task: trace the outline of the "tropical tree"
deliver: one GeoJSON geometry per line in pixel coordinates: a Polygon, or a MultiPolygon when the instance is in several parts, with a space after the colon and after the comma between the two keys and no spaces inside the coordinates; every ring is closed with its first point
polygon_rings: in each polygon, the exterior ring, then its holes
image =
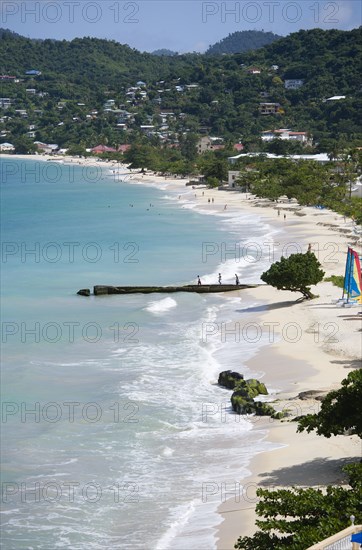
{"type": "Polygon", "coordinates": [[[351,464],[343,469],[349,477],[349,488],[328,486],[326,490],[310,488],[306,489],[299,488],[274,490],[258,489],[257,496],[261,499],[256,506],[256,512],[259,518],[255,523],[259,529],[252,537],[239,537],[234,547],[241,550],[304,550],[310,546],[344,529],[350,525],[350,517],[354,516],[357,524],[362,522],[362,464],[351,464]]]}
{"type": "Polygon", "coordinates": [[[342,382],[342,387],[337,390],[329,392],[322,402],[319,413],[306,415],[299,420],[298,429],[299,432],[306,430],[308,432],[315,430],[318,435],[322,435],[329,438],[333,435],[337,435],[347,433],[356,434],[362,439],[362,368],[351,372],[342,382]]]}
{"type": "Polygon", "coordinates": [[[308,251],[306,254],[299,253],[290,255],[288,258],[282,257],[280,261],[273,263],[269,269],[261,275],[261,280],[270,285],[280,290],[288,290],[294,292],[301,292],[306,299],[311,299],[315,296],[311,292],[310,286],[315,285],[323,279],[325,272],[320,269],[321,265],[313,252],[308,251]]]}

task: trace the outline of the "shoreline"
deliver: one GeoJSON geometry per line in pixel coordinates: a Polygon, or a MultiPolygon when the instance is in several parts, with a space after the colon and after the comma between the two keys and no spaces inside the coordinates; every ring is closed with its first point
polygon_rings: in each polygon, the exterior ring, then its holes
{"type": "MultiPolygon", "coordinates": [[[[318,410],[319,402],[314,399],[302,400],[296,397],[303,391],[327,391],[339,387],[341,381],[354,368],[360,368],[359,360],[361,353],[360,335],[361,319],[355,318],[358,308],[339,308],[331,301],[340,297],[342,290],[327,282],[323,282],[311,290],[319,297],[309,302],[298,302],[299,294],[281,291],[265,286],[243,292],[260,306],[245,311],[238,309],[241,323],[245,313],[255,315],[255,320],[273,336],[267,346],[263,346],[245,365],[253,372],[264,373],[261,380],[276,393],[271,396],[279,400],[274,405],[277,410],[287,408],[294,409],[296,415],[318,410]],[[300,339],[293,332],[293,325],[300,329],[300,339]],[[290,332],[285,330],[289,323],[290,332]]],[[[119,181],[151,186],[172,192],[182,198],[181,204],[194,203],[197,211],[224,216],[223,220],[240,215],[252,216],[274,229],[278,240],[262,248],[262,255],[268,254],[269,261],[277,261],[283,253],[305,252],[310,242],[327,276],[334,274],[343,276],[347,246],[351,245],[361,252],[359,235],[352,221],[334,212],[299,206],[293,203],[274,203],[256,198],[234,191],[222,191],[215,189],[185,187],[186,180],[177,178],[171,179],[147,173],[131,172],[121,163],[63,157],[61,163],[101,166],[111,171],[115,165],[131,177],[122,180],[123,173],[118,175],[119,181]]],[[[239,503],[233,498],[220,502],[218,510],[224,520],[216,528],[217,550],[231,550],[239,535],[252,535],[255,531],[255,486],[311,486],[343,482],[339,469],[345,461],[361,456],[361,446],[357,436],[339,436],[329,439],[306,433],[296,434],[296,423],[259,418],[255,427],[269,431],[266,440],[279,445],[277,449],[260,453],[254,456],[247,467],[252,472],[249,477],[234,480],[248,490],[239,503]]],[[[58,162],[58,158],[47,155],[2,155],[3,158],[58,162]]]]}

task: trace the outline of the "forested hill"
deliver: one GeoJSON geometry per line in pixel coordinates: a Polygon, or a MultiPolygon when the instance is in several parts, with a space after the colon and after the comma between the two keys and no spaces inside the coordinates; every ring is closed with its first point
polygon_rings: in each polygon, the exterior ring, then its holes
{"type": "Polygon", "coordinates": [[[139,133],[141,125],[153,125],[157,134],[162,126],[160,113],[169,110],[175,117],[167,122],[166,136],[177,136],[184,132],[207,133],[229,139],[258,140],[261,131],[273,128],[291,128],[312,133],[316,141],[327,139],[355,141],[362,138],[359,118],[361,107],[361,28],[348,31],[314,29],[297,32],[255,51],[217,56],[197,54],[159,56],[141,52],[116,42],[92,38],[75,39],[71,41],[33,40],[4,32],[0,41],[1,74],[17,76],[16,82],[3,79],[1,83],[1,97],[11,99],[11,106],[0,110],[0,115],[6,114],[10,120],[0,122],[0,129],[8,142],[30,125],[35,127],[36,139],[62,145],[81,141],[87,146],[95,146],[101,139],[106,143],[131,141],[139,133]],[[277,113],[264,116],[260,109],[260,102],[273,102],[280,105],[277,113]],[[302,83],[298,89],[287,89],[286,79],[299,79],[302,83]],[[127,110],[126,129],[121,131],[120,109],[127,110]],[[335,94],[347,97],[340,101],[324,101],[335,94]],[[27,119],[23,120],[19,110],[27,109],[27,119]],[[42,72],[35,76],[25,75],[30,70],[42,72]],[[112,100],[112,106],[104,108],[108,100],[112,100]]]}
{"type": "Polygon", "coordinates": [[[211,46],[210,45],[205,54],[212,55],[227,54],[240,53],[258,49],[271,43],[283,37],[270,32],[256,31],[247,30],[249,31],[238,31],[230,34],[225,38],[211,46]]]}
{"type": "Polygon", "coordinates": [[[47,81],[52,88],[59,87],[63,84],[67,87],[71,88],[76,97],[91,85],[94,93],[103,89],[130,84],[139,79],[147,80],[154,79],[155,75],[163,75],[163,66],[169,66],[167,59],[146,53],[142,53],[118,42],[95,38],[77,38],[71,41],[60,41],[48,39],[40,41],[5,34],[0,42],[0,56],[2,60],[2,70],[9,73],[20,75],[29,69],[39,69],[42,73],[41,81],[47,81]]]}
{"type": "Polygon", "coordinates": [[[2,39],[4,37],[11,37],[11,36],[15,38],[16,37],[21,37],[21,35],[15,32],[8,29],[0,28],[0,39],[2,39]]]}

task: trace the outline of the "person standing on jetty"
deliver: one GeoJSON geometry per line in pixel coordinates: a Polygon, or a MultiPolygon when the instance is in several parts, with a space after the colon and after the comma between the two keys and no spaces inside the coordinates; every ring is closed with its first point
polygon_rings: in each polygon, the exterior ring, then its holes
{"type": "Polygon", "coordinates": [[[240,284],[238,275],[236,273],[235,275],[235,284],[238,286],[240,284]]]}
{"type": "Polygon", "coordinates": [[[197,282],[198,286],[202,285],[202,283],[199,275],[197,276],[198,280],[198,284],[197,282]]]}
{"type": "Polygon", "coordinates": [[[222,283],[222,280],[221,273],[219,273],[218,276],[218,282],[221,286],[222,283]]]}

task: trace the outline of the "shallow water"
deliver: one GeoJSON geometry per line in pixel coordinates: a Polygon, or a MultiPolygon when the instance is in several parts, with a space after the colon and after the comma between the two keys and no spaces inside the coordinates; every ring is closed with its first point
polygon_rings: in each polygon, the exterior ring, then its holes
{"type": "Polygon", "coordinates": [[[255,423],[230,413],[230,392],[215,385],[220,371],[229,368],[250,374],[244,364],[266,341],[222,339],[220,324],[234,321],[251,303],[234,296],[177,294],[112,296],[84,298],[76,295],[76,290],[99,284],[174,284],[194,282],[199,274],[204,282],[215,282],[220,271],[224,282],[232,282],[237,272],[241,282],[257,282],[264,263],[231,251],[248,242],[261,243],[274,237],[270,228],[251,216],[198,212],[190,193],[179,196],[174,191],[114,181],[106,171],[85,172],[81,167],[38,167],[45,163],[11,160],[2,173],[2,376],[3,546],[8,549],[33,548],[68,548],[80,550],[93,548],[209,550],[215,547],[214,528],[220,520],[215,510],[225,496],[222,484],[234,484],[246,473],[249,458],[269,445],[255,423]]]}

